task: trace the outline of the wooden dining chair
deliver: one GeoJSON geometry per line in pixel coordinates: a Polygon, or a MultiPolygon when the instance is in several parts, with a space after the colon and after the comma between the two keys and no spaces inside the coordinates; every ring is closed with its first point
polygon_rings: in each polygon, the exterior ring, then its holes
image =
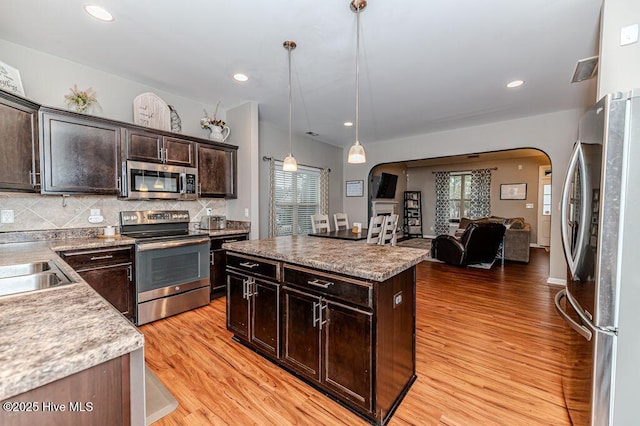
{"type": "Polygon", "coordinates": [[[397,245],[397,233],[396,233],[399,216],[396,214],[390,214],[392,215],[385,216],[383,228],[380,235],[379,240],[379,245],[385,245],[389,244],[393,246],[397,245]]]}
{"type": "Polygon", "coordinates": [[[311,221],[312,229],[313,233],[322,232],[330,232],[329,218],[328,215],[320,214],[311,215],[311,221]]]}
{"type": "Polygon", "coordinates": [[[369,224],[367,238],[367,244],[378,244],[380,236],[382,232],[385,218],[385,216],[380,215],[371,218],[369,224]]]}
{"type": "Polygon", "coordinates": [[[349,229],[349,224],[348,217],[346,213],[336,213],[333,215],[334,219],[335,228],[336,230],[349,229]]]}

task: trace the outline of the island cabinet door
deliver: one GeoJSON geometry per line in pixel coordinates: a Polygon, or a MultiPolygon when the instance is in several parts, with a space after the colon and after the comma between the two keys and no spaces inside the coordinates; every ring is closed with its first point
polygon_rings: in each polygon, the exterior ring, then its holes
{"type": "Polygon", "coordinates": [[[371,404],[372,398],[372,314],[364,311],[328,301],[323,306],[322,314],[323,332],[323,384],[332,391],[353,404],[370,412],[372,408],[371,404]]]}
{"type": "Polygon", "coordinates": [[[280,293],[278,284],[268,282],[255,279],[251,289],[251,316],[250,339],[253,344],[262,350],[276,357],[279,357],[279,319],[280,293]]]}
{"type": "Polygon", "coordinates": [[[321,298],[286,287],[283,291],[284,304],[283,339],[283,350],[282,359],[285,364],[300,374],[316,381],[320,381],[320,346],[321,341],[320,322],[321,298]]]}
{"type": "Polygon", "coordinates": [[[227,328],[231,331],[238,337],[248,340],[249,336],[248,323],[249,325],[249,311],[248,284],[250,280],[248,277],[230,272],[227,272],[227,328]]]}

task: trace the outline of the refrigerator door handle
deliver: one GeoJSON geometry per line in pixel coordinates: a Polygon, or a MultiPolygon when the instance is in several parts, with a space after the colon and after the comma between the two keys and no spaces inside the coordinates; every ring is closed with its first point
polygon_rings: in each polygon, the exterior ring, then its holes
{"type": "Polygon", "coordinates": [[[591,330],[583,325],[576,323],[565,311],[562,307],[560,303],[563,298],[566,298],[566,291],[567,290],[563,289],[556,294],[555,299],[555,306],[558,313],[570,327],[578,333],[588,341],[591,341],[593,334],[591,330]]]}
{"type": "Polygon", "coordinates": [[[586,200],[587,193],[584,158],[582,152],[580,141],[577,141],[572,153],[563,188],[561,207],[561,232],[566,259],[573,278],[576,273],[577,263],[581,258],[583,249],[585,220],[587,211],[586,200]],[[581,179],[580,185],[583,193],[581,195],[582,199],[580,227],[574,235],[577,235],[578,239],[576,246],[577,250],[574,256],[571,250],[568,225],[569,216],[570,192],[571,184],[577,167],[580,167],[581,171],[580,175],[581,179]]]}

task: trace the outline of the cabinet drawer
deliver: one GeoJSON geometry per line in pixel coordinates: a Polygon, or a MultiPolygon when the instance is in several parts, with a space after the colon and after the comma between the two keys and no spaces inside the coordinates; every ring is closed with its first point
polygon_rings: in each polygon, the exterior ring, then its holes
{"type": "Polygon", "coordinates": [[[276,261],[233,253],[227,253],[227,267],[235,268],[249,274],[267,277],[277,280],[280,278],[280,269],[279,267],[280,263],[276,261]]]}
{"type": "Polygon", "coordinates": [[[124,247],[104,249],[100,250],[81,250],[64,252],[59,255],[75,270],[79,270],[95,268],[110,265],[125,263],[129,263],[133,261],[133,254],[132,247],[128,246],[124,247]]]}
{"type": "Polygon", "coordinates": [[[223,237],[216,237],[211,239],[211,250],[217,250],[222,249],[222,244],[229,242],[243,241],[247,239],[247,234],[237,234],[239,235],[234,235],[223,237]]]}
{"type": "Polygon", "coordinates": [[[283,279],[285,283],[289,283],[301,288],[312,289],[325,295],[357,305],[372,308],[373,285],[369,283],[336,275],[328,274],[306,268],[290,265],[285,265],[283,269],[283,279]]]}

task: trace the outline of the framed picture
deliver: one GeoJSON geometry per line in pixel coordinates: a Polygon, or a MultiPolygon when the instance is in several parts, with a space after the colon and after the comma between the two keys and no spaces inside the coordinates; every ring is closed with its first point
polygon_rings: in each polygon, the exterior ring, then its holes
{"type": "Polygon", "coordinates": [[[346,197],[360,197],[364,196],[364,180],[353,180],[351,181],[346,181],[346,197]]]}
{"type": "Polygon", "coordinates": [[[0,89],[4,90],[8,92],[16,94],[24,97],[25,95],[21,80],[19,71],[16,69],[0,61],[0,89]]]}
{"type": "Polygon", "coordinates": [[[527,190],[527,183],[518,183],[516,184],[500,184],[500,200],[526,200],[527,190]]]}

